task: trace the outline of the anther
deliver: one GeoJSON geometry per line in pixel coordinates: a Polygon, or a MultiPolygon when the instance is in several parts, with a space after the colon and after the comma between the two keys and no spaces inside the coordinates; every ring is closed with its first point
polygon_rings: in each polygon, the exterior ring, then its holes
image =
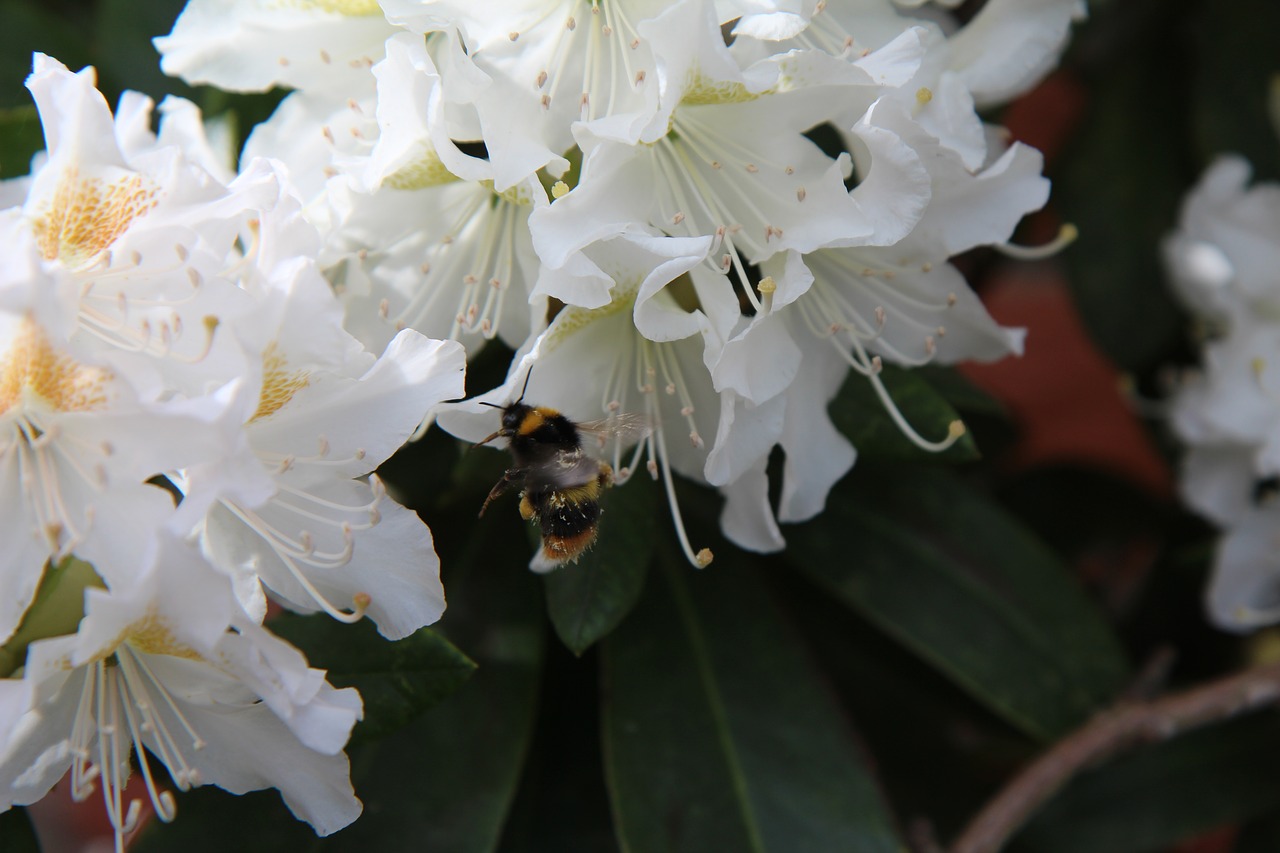
{"type": "Polygon", "coordinates": [[[706,566],[710,565],[714,558],[714,556],[711,550],[707,548],[703,548],[697,553],[696,558],[697,568],[705,568],[706,566]]]}
{"type": "Polygon", "coordinates": [[[601,32],[603,36],[608,37],[612,35],[613,31],[612,27],[605,23],[601,28],[601,32]]]}
{"type": "Polygon", "coordinates": [[[745,170],[751,174],[755,174],[759,172],[758,168],[755,164],[751,163],[747,163],[745,166],[745,170]]]}
{"type": "Polygon", "coordinates": [[[884,327],[886,320],[886,310],[881,306],[877,306],[874,311],[875,320],[877,327],[884,327]]]}
{"type": "Polygon", "coordinates": [[[916,100],[919,105],[923,106],[932,100],[933,94],[929,88],[925,87],[920,87],[916,93],[916,100]]]}
{"type": "Polygon", "coordinates": [[[542,88],[545,84],[549,76],[547,70],[541,70],[536,79],[536,88],[542,88]]]}
{"type": "Polygon", "coordinates": [[[957,295],[953,291],[947,295],[947,303],[948,307],[954,307],[957,303],[958,299],[957,295]]]}
{"type": "Polygon", "coordinates": [[[332,60],[330,54],[325,50],[321,49],[319,52],[320,60],[325,64],[330,64],[332,60]]]}
{"type": "Polygon", "coordinates": [[[776,281],[770,276],[765,276],[758,282],[757,287],[758,292],[763,295],[769,295],[775,293],[777,289],[776,281]]]}
{"type": "Polygon", "coordinates": [[[543,94],[540,100],[541,106],[545,109],[549,109],[551,100],[549,95],[543,94]]]}
{"type": "Polygon", "coordinates": [[[510,41],[514,42],[519,38],[519,33],[514,31],[507,34],[510,41]]]}
{"type": "Polygon", "coordinates": [[[807,194],[804,187],[799,187],[796,192],[797,201],[802,203],[805,199],[807,194]]]}
{"type": "Polygon", "coordinates": [[[389,300],[385,298],[380,301],[378,308],[378,313],[380,318],[385,321],[385,320],[389,319],[389,300]]]}
{"type": "Polygon", "coordinates": [[[576,19],[571,15],[566,22],[566,28],[570,31],[576,30],[576,19]]]}
{"type": "Polygon", "coordinates": [[[640,85],[645,81],[646,77],[646,71],[642,69],[636,73],[634,80],[634,85],[638,87],[640,85]]]}
{"type": "Polygon", "coordinates": [[[653,459],[649,459],[646,464],[647,469],[649,473],[654,480],[658,480],[658,468],[657,464],[653,459]]]}
{"type": "Polygon", "coordinates": [[[672,218],[672,224],[677,225],[681,224],[685,218],[685,214],[682,212],[677,212],[672,218]]]}

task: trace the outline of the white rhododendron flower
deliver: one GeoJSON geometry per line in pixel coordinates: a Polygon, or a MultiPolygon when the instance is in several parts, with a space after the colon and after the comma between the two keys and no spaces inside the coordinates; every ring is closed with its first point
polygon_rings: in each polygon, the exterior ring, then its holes
{"type": "Polygon", "coordinates": [[[1224,530],[1207,595],[1208,613],[1221,628],[1247,630],[1280,622],[1280,565],[1273,542],[1280,516],[1275,487],[1280,470],[1280,292],[1274,273],[1280,254],[1280,185],[1263,183],[1249,188],[1250,166],[1240,157],[1226,156],[1213,163],[1184,202],[1179,228],[1165,240],[1164,255],[1172,284],[1187,306],[1199,315],[1212,337],[1205,343],[1202,367],[1185,377],[1174,400],[1172,423],[1189,448],[1183,466],[1182,489],[1187,502],[1224,530]]]}
{"type": "Polygon", "coordinates": [[[172,793],[158,789],[149,754],[164,764],[178,789],[213,783],[235,793],[277,787],[290,809],[324,836],[357,818],[362,807],[352,792],[343,747],[363,708],[355,689],[334,689],[319,670],[309,668],[301,654],[242,613],[226,578],[203,562],[196,550],[173,539],[164,539],[148,566],[133,567],[140,583],[122,592],[89,586],[84,595],[84,616],[76,633],[37,640],[28,646],[21,678],[0,679],[0,714],[0,808],[36,802],[69,770],[73,795],[82,800],[99,788],[118,839],[136,825],[141,803],[122,797],[135,756],[158,818],[172,821],[177,809],[172,793]]]}
{"type": "MultiPolygon", "coordinates": [[[[683,534],[671,471],[715,487],[726,496],[721,527],[734,542],[757,551],[784,547],[777,521],[804,521],[821,511],[829,489],[852,466],[856,451],[832,426],[825,409],[851,370],[864,375],[904,433],[924,449],[943,450],[963,434],[958,422],[946,436],[920,436],[877,377],[882,365],[995,359],[1021,350],[1021,332],[996,325],[948,259],[977,246],[995,246],[1017,256],[1008,242],[1020,218],[1044,204],[1048,190],[1037,151],[999,141],[975,111],[1027,90],[1053,65],[1083,7],[1079,0],[993,1],[960,26],[949,3],[646,0],[507,3],[383,0],[384,42],[368,46],[375,25],[341,2],[295,9],[248,2],[226,2],[225,32],[299,24],[298,36],[250,60],[242,88],[283,81],[297,89],[251,138],[245,155],[281,160],[301,190],[304,215],[321,231],[320,267],[343,301],[345,329],[375,352],[405,329],[462,341],[471,355],[495,337],[516,351],[504,385],[439,414],[441,424],[472,441],[493,432],[492,405],[510,403],[527,378],[529,399],[586,420],[633,415],[648,421],[649,433],[608,447],[622,482],[641,465],[666,482],[680,540],[691,563],[707,562],[683,534]],[[286,76],[314,63],[322,31],[327,57],[367,55],[367,73],[335,80],[332,68],[301,81],[286,76]],[[780,506],[770,506],[766,463],[777,445],[785,451],[780,506]],[[812,141],[823,127],[841,151],[812,141]]],[[[156,41],[168,67],[196,82],[233,65],[252,47],[221,37],[196,45],[192,26],[181,19],[172,36],[156,41]]],[[[214,3],[193,3],[183,18],[209,14],[214,3]]]]}
{"type": "Polygon", "coordinates": [[[155,788],[145,751],[164,762],[178,788],[210,782],[235,792],[278,787],[292,810],[324,835],[342,828],[359,814],[342,750],[363,706],[354,689],[336,690],[293,648],[262,626],[269,598],[303,612],[323,610],[348,623],[368,615],[387,638],[402,638],[440,618],[445,602],[430,532],[416,514],[390,500],[373,471],[415,431],[434,405],[463,396],[463,346],[403,328],[372,352],[343,328],[343,305],[321,272],[322,237],[280,162],[257,158],[235,171],[190,102],[168,99],[153,132],[151,100],[128,92],[114,114],[95,87],[93,68],[76,73],[39,54],[28,83],[39,109],[49,149],[34,159],[32,174],[0,185],[0,487],[10,518],[9,546],[0,560],[0,800],[4,807],[38,800],[70,767],[77,797],[100,785],[118,840],[136,823],[139,806],[120,797],[134,751],[159,817],[173,818],[173,798],[155,788]],[[63,587],[65,605],[51,622],[46,591],[63,587]],[[58,581],[67,565],[84,567],[83,578],[69,586],[58,581]]]}

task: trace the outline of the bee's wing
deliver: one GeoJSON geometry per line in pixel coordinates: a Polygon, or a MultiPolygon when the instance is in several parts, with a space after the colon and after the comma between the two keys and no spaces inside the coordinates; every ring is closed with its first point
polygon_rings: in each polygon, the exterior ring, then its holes
{"type": "Polygon", "coordinates": [[[598,420],[577,423],[578,430],[586,437],[594,437],[599,446],[603,448],[611,438],[615,438],[624,446],[638,441],[653,432],[654,426],[652,419],[645,415],[637,413],[622,413],[598,420]]]}
{"type": "Polygon", "coordinates": [[[599,476],[601,469],[600,462],[579,450],[573,451],[560,451],[550,462],[527,469],[528,484],[533,488],[548,487],[556,489],[568,489],[583,486],[599,476]]]}

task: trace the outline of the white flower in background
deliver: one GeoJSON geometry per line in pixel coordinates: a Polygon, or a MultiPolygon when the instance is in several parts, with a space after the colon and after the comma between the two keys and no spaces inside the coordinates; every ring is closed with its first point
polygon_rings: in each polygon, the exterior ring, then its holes
{"type": "MultiPolygon", "coordinates": [[[[764,473],[774,445],[787,453],[777,519],[796,522],[818,514],[833,483],[853,464],[854,450],[829,422],[825,410],[850,368],[865,375],[905,434],[925,449],[945,449],[961,435],[921,436],[903,419],[878,377],[881,365],[996,358],[1021,349],[1021,333],[994,324],[948,259],[975,246],[1005,246],[1020,217],[1042,205],[1048,192],[1036,151],[1003,143],[975,112],[1031,87],[1058,58],[1081,0],[991,1],[961,27],[947,3],[784,0],[577,0],[568,3],[383,0],[383,43],[357,49],[375,28],[357,30],[351,4],[306,4],[298,9],[232,1],[215,34],[300,22],[300,32],[248,62],[254,87],[315,64],[319,31],[368,57],[368,74],[333,78],[333,69],[285,82],[298,88],[251,138],[245,154],[283,160],[321,237],[320,266],[344,303],[346,330],[377,351],[405,328],[476,345],[495,336],[519,349],[504,385],[440,415],[451,431],[474,440],[492,432],[492,412],[478,402],[509,403],[530,373],[529,398],[585,420],[640,413],[653,427],[629,452],[617,441],[610,451],[621,482],[642,463],[665,482],[679,529],[671,471],[717,487],[727,496],[721,525],[732,540],[756,551],[783,547],[764,473]],[[849,153],[828,156],[805,135],[825,123],[841,134],[849,153]],[[287,60],[275,70],[263,58],[274,53],[287,60]]],[[[219,6],[196,1],[160,47],[178,73],[231,66],[253,45],[220,36],[198,45],[192,24],[219,6]]],[[[705,562],[680,532],[690,562],[705,562]]],[[[332,600],[346,608],[349,586],[332,600]]]]}
{"type": "Polygon", "coordinates": [[[1185,376],[1174,400],[1171,423],[1188,446],[1182,473],[1182,491],[1188,503],[1224,530],[1206,597],[1209,615],[1221,628],[1240,631],[1280,622],[1280,562],[1273,543],[1280,524],[1280,502],[1275,501],[1280,462],[1280,290],[1274,272],[1280,259],[1280,186],[1271,183],[1247,187],[1251,167],[1240,157],[1227,156],[1214,162],[1184,202],[1179,228],[1164,242],[1164,254],[1173,288],[1213,336],[1204,344],[1203,367],[1185,376]]]}
{"type": "Polygon", "coordinates": [[[1280,291],[1274,275],[1280,261],[1280,186],[1271,183],[1248,187],[1252,169],[1240,156],[1223,156],[1213,163],[1184,202],[1179,229],[1165,239],[1163,247],[1167,270],[1178,294],[1195,312],[1215,325],[1230,324],[1242,317],[1253,316],[1280,322],[1280,291]]]}
{"type": "MultiPolygon", "coordinates": [[[[734,50],[744,62],[793,49],[808,50],[847,62],[882,48],[910,28],[917,28],[926,46],[926,57],[915,76],[898,88],[894,97],[913,108],[915,118],[929,133],[961,155],[967,168],[975,171],[987,161],[986,133],[975,109],[1002,104],[1032,87],[1054,66],[1069,37],[1071,22],[1083,18],[1087,10],[1083,0],[989,0],[961,27],[950,12],[939,8],[958,4],[909,0],[719,0],[726,14],[741,14],[734,28],[734,50]]],[[[807,61],[830,75],[835,70],[811,57],[807,61]]],[[[858,116],[837,112],[844,127],[858,116]]]]}
{"type": "Polygon", "coordinates": [[[388,23],[376,0],[306,0],[284,4],[273,0],[190,0],[169,35],[154,39],[164,72],[196,84],[210,84],[233,91],[265,91],[277,85],[302,90],[341,90],[368,74],[368,70],[382,55],[383,42],[397,29],[388,23]]]}
{"type": "MultiPolygon", "coordinates": [[[[605,243],[596,259],[618,283],[612,302],[594,309],[565,307],[545,331],[516,356],[505,385],[463,403],[445,407],[439,414],[439,424],[462,439],[476,441],[493,431],[494,413],[482,403],[505,405],[523,393],[533,405],[551,405],[576,421],[606,420],[621,415],[641,415],[649,429],[641,436],[613,436],[599,450],[613,465],[616,485],[620,487],[642,466],[664,485],[680,544],[692,565],[704,566],[712,560],[707,549],[694,549],[685,535],[671,471],[705,482],[707,437],[714,436],[720,404],[702,361],[707,339],[715,339],[715,322],[738,312],[730,294],[721,288],[689,294],[692,299],[705,299],[706,310],[689,311],[678,304],[667,284],[702,262],[711,239],[638,237],[605,243]],[[637,326],[648,328],[647,337],[637,326]]],[[[692,291],[697,285],[684,278],[692,291]]]]}
{"type": "Polygon", "coordinates": [[[387,499],[376,476],[361,480],[405,442],[432,406],[463,395],[464,354],[459,344],[428,339],[409,329],[398,334],[377,361],[341,328],[341,307],[314,267],[309,265],[272,284],[252,322],[243,322],[236,332],[262,354],[243,415],[243,447],[234,457],[185,468],[178,482],[185,495],[174,525],[183,532],[194,526],[211,561],[234,576],[244,607],[259,618],[266,612],[264,586],[289,606],[304,612],[320,609],[347,622],[368,614],[386,637],[397,639],[439,619],[445,604],[429,530],[414,513],[387,499]]]}
{"type": "Polygon", "coordinates": [[[75,344],[127,370],[148,396],[162,400],[177,391],[192,398],[208,393],[244,371],[242,352],[217,328],[252,308],[229,267],[237,243],[260,210],[274,203],[281,190],[273,173],[261,171],[233,179],[205,136],[193,104],[170,98],[163,107],[159,135],[150,130],[152,103],[136,93],[126,93],[116,117],[95,88],[92,67],[75,74],[53,59],[37,54],[28,84],[39,108],[49,151],[37,157],[32,176],[7,183],[3,188],[37,247],[42,265],[58,280],[57,293],[75,309],[75,344]]]}
{"type": "MultiPolygon", "coordinates": [[[[291,811],[326,836],[357,818],[362,807],[352,792],[344,747],[354,723],[363,715],[357,691],[331,687],[322,671],[309,668],[302,654],[243,615],[225,577],[205,564],[197,552],[173,539],[165,539],[149,565],[133,568],[143,581],[130,590],[103,590],[89,577],[70,584],[76,594],[88,583],[82,599],[44,602],[48,607],[65,606],[85,614],[75,633],[30,641],[21,675],[0,680],[0,809],[36,802],[69,770],[73,797],[86,800],[99,787],[121,850],[121,837],[136,826],[142,802],[125,800],[123,792],[135,758],[157,816],[167,822],[177,815],[173,794],[158,787],[150,761],[158,758],[179,790],[211,783],[235,793],[277,787],[291,811]]],[[[32,611],[35,619],[56,620],[60,614],[32,611]]]]}
{"type": "Polygon", "coordinates": [[[44,272],[35,248],[15,217],[5,217],[0,232],[5,248],[0,296],[0,480],[8,532],[0,567],[0,639],[9,637],[30,602],[47,560],[57,561],[73,553],[104,566],[103,575],[110,583],[127,587],[135,582],[134,569],[147,562],[159,531],[174,509],[169,494],[145,481],[163,471],[212,456],[231,439],[226,418],[228,395],[214,395],[178,403],[159,404],[142,399],[127,373],[73,344],[68,335],[75,330],[75,309],[54,299],[61,283],[55,273],[44,272]]]}

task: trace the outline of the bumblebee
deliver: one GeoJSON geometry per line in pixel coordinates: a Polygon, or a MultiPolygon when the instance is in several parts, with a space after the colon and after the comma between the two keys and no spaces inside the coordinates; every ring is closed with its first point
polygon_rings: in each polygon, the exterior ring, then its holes
{"type": "Polygon", "coordinates": [[[501,428],[478,443],[477,447],[499,438],[507,438],[514,463],[491,490],[479,512],[483,515],[489,504],[512,488],[520,488],[520,515],[539,524],[542,538],[541,561],[548,569],[576,559],[595,542],[602,510],[598,501],[603,492],[613,484],[613,470],[611,466],[586,454],[582,448],[581,431],[597,431],[593,427],[576,423],[555,409],[523,404],[523,390],[520,399],[508,405],[482,404],[502,410],[501,428]]]}

